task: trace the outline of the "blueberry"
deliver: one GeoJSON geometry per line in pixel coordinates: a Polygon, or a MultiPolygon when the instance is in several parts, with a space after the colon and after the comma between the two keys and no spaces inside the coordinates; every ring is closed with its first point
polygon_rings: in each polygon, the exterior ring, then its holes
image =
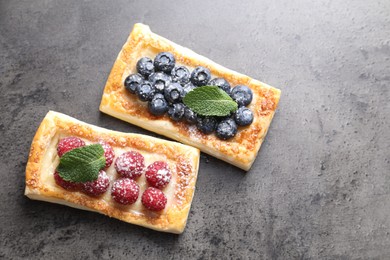
{"type": "Polygon", "coordinates": [[[153,61],[149,58],[147,57],[143,57],[137,62],[136,67],[138,72],[146,78],[151,74],[153,73],[154,69],[153,61]]]}
{"type": "Polygon", "coordinates": [[[181,101],[183,93],[183,87],[178,83],[171,83],[164,91],[164,95],[167,101],[171,103],[176,103],[181,101]]]}
{"type": "Polygon", "coordinates": [[[190,79],[192,83],[196,86],[204,86],[208,84],[206,83],[210,80],[211,76],[210,70],[204,67],[200,66],[198,66],[192,71],[190,79]]]}
{"type": "Polygon", "coordinates": [[[189,82],[190,74],[189,70],[186,67],[182,66],[175,66],[172,70],[171,72],[172,80],[179,83],[184,84],[188,83],[189,82]]]}
{"type": "Polygon", "coordinates": [[[169,107],[168,112],[169,117],[173,120],[175,121],[179,121],[183,118],[184,114],[185,108],[184,104],[180,103],[176,103],[169,107]]]}
{"type": "Polygon", "coordinates": [[[253,115],[252,111],[248,108],[244,107],[240,107],[235,113],[234,115],[234,119],[238,126],[245,126],[250,125],[253,121],[254,118],[253,115]]]}
{"type": "Polygon", "coordinates": [[[172,53],[168,52],[162,52],[158,54],[157,55],[154,60],[154,66],[156,71],[162,71],[168,73],[174,68],[175,64],[175,59],[172,53]]]}
{"type": "Polygon", "coordinates": [[[137,90],[136,88],[136,93],[138,97],[141,101],[150,101],[153,97],[155,93],[155,89],[149,81],[144,81],[142,84],[138,85],[137,90]]]}
{"type": "Polygon", "coordinates": [[[235,121],[231,118],[226,118],[219,122],[216,129],[216,133],[217,137],[223,140],[226,140],[231,138],[235,136],[237,132],[237,125],[235,121]]]}
{"type": "Polygon", "coordinates": [[[183,88],[182,98],[184,98],[185,95],[189,92],[195,88],[197,88],[190,82],[186,84],[185,84],[183,88]]]}
{"type": "Polygon", "coordinates": [[[214,117],[198,117],[197,122],[197,128],[202,132],[205,134],[209,134],[213,132],[214,131],[216,127],[217,121],[214,117]]]}
{"type": "Polygon", "coordinates": [[[144,79],[143,78],[140,74],[131,74],[125,79],[124,83],[126,90],[128,90],[130,93],[135,94],[136,92],[137,87],[142,83],[144,79]]]}
{"type": "Polygon", "coordinates": [[[223,90],[228,94],[232,93],[231,92],[231,87],[229,83],[223,78],[213,78],[208,84],[208,85],[217,86],[223,90]]]}
{"type": "Polygon", "coordinates": [[[148,108],[150,113],[156,116],[160,116],[164,114],[168,111],[168,103],[165,99],[163,95],[159,93],[157,93],[148,104],[148,108]]]}
{"type": "Polygon", "coordinates": [[[184,114],[185,119],[187,123],[192,124],[198,123],[197,122],[197,117],[196,113],[189,108],[187,107],[185,107],[184,114]]]}
{"type": "Polygon", "coordinates": [[[157,72],[151,74],[148,79],[152,84],[155,88],[157,92],[162,93],[164,93],[164,89],[171,83],[171,77],[168,75],[162,72],[157,72]]]}
{"type": "Polygon", "coordinates": [[[244,85],[239,85],[235,87],[234,87],[231,93],[231,96],[234,101],[240,106],[246,106],[250,104],[252,100],[253,96],[252,90],[248,87],[244,85]]]}

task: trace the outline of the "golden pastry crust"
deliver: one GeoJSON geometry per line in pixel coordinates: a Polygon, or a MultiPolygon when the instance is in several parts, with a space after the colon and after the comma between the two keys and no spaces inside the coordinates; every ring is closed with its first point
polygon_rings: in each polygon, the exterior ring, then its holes
{"type": "Polygon", "coordinates": [[[103,112],[146,129],[198,148],[202,151],[232,164],[245,170],[249,170],[255,159],[272,120],[280,98],[280,90],[254,79],[223,67],[208,59],[188,49],[178,45],[150,31],[148,26],[141,24],[136,24],[119,54],[115,62],[106,84],[101,102],[100,109],[103,112]],[[217,138],[214,134],[208,135],[202,134],[195,126],[191,126],[183,122],[173,122],[166,114],[162,117],[155,117],[148,112],[146,103],[139,101],[135,95],[131,95],[125,90],[123,82],[128,75],[136,72],[136,62],[143,56],[154,58],[156,54],[163,51],[168,51],[174,54],[177,63],[191,68],[202,66],[209,68],[214,77],[224,77],[232,86],[239,85],[247,85],[253,90],[253,100],[248,107],[254,112],[254,121],[250,126],[240,127],[237,135],[230,140],[224,141],[217,138]]]}
{"type": "MultiPolygon", "coordinates": [[[[60,113],[49,111],[39,127],[33,140],[26,169],[26,182],[25,195],[32,199],[42,200],[100,213],[134,224],[160,231],[175,233],[182,233],[185,227],[195,189],[199,160],[199,149],[173,142],[138,134],[124,133],[109,130],[85,123],[60,113]],[[102,197],[94,198],[79,192],[68,191],[55,184],[53,176],[54,171],[59,162],[56,147],[59,139],[66,136],[76,136],[89,143],[104,141],[110,144],[114,149],[117,157],[122,151],[135,150],[144,155],[147,163],[161,159],[167,161],[171,168],[172,180],[164,190],[168,198],[168,204],[162,212],[152,212],[143,207],[140,201],[141,194],[146,187],[146,182],[143,174],[138,181],[140,188],[140,196],[135,204],[128,206],[119,205],[111,199],[110,188],[102,197]]],[[[111,179],[116,178],[116,174],[113,164],[106,170],[111,179]]]]}

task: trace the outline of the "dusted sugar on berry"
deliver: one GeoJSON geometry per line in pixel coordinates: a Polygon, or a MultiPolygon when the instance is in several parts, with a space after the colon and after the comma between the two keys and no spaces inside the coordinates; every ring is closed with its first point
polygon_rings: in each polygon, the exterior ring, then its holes
{"type": "Polygon", "coordinates": [[[176,103],[181,101],[182,100],[183,92],[184,91],[182,86],[178,83],[172,83],[166,87],[164,91],[164,95],[167,101],[171,103],[176,103]]]}
{"type": "Polygon", "coordinates": [[[148,166],[146,170],[145,176],[148,183],[151,186],[161,189],[167,186],[171,179],[171,175],[169,167],[167,163],[162,161],[156,161],[148,166]]]}
{"type": "Polygon", "coordinates": [[[57,152],[59,157],[60,157],[64,156],[62,155],[69,151],[79,147],[85,146],[85,142],[79,138],[75,137],[67,137],[60,140],[57,146],[57,152]]]}
{"type": "Polygon", "coordinates": [[[176,82],[180,83],[181,84],[185,84],[189,82],[190,78],[190,73],[188,69],[186,67],[182,66],[175,66],[171,72],[172,79],[176,82]]]}
{"type": "Polygon", "coordinates": [[[236,135],[237,131],[237,125],[235,121],[231,118],[227,118],[218,123],[216,130],[216,133],[217,137],[223,140],[227,140],[232,138],[236,135]]]}
{"type": "Polygon", "coordinates": [[[82,185],[82,190],[85,194],[96,197],[101,195],[106,192],[109,186],[110,180],[108,176],[105,171],[101,170],[99,173],[98,177],[95,181],[91,181],[80,184],[82,185]]]}
{"type": "Polygon", "coordinates": [[[169,109],[168,104],[163,94],[159,94],[158,92],[148,104],[148,109],[150,113],[156,116],[161,116],[165,114],[168,110],[169,109]]]}
{"type": "Polygon", "coordinates": [[[169,52],[161,52],[155,57],[154,62],[154,66],[156,71],[162,71],[168,73],[170,73],[173,68],[174,68],[175,64],[175,58],[173,54],[169,52]]]}
{"type": "Polygon", "coordinates": [[[172,80],[170,76],[162,72],[154,72],[156,73],[152,73],[148,78],[148,81],[153,85],[157,93],[164,93],[164,89],[170,84],[171,84],[172,80]]]}
{"type": "Polygon", "coordinates": [[[240,126],[245,126],[249,125],[253,122],[254,118],[253,113],[249,108],[245,107],[241,107],[235,112],[234,116],[235,122],[240,126]]]}
{"type": "Polygon", "coordinates": [[[115,181],[112,187],[111,194],[113,198],[116,202],[121,204],[126,205],[132,204],[136,202],[139,196],[139,186],[134,180],[126,178],[125,178],[115,181]]]}
{"type": "Polygon", "coordinates": [[[140,74],[131,74],[125,79],[124,83],[126,90],[133,94],[137,93],[136,92],[137,87],[142,83],[144,79],[143,78],[140,74]]]}
{"type": "Polygon", "coordinates": [[[248,87],[244,85],[239,85],[235,87],[234,87],[232,91],[231,92],[231,96],[234,101],[239,105],[237,106],[246,106],[250,104],[253,98],[253,94],[252,90],[248,87]]]}
{"type": "Polygon", "coordinates": [[[211,74],[209,69],[201,66],[198,66],[192,71],[190,79],[193,84],[197,86],[205,86],[209,81],[211,77],[211,74]]]}
{"type": "Polygon", "coordinates": [[[104,150],[104,154],[106,161],[105,169],[106,169],[111,166],[112,163],[115,157],[115,153],[112,147],[108,143],[103,141],[99,141],[99,144],[101,144],[104,150]]]}
{"type": "Polygon", "coordinates": [[[56,184],[67,190],[72,191],[76,191],[80,189],[80,183],[70,182],[71,181],[66,181],[61,177],[57,171],[55,171],[54,176],[54,177],[56,184]]]}
{"type": "Polygon", "coordinates": [[[143,57],[137,62],[136,66],[138,73],[140,73],[142,76],[147,77],[154,72],[154,67],[153,62],[150,58],[146,57],[143,57]]]}
{"type": "Polygon", "coordinates": [[[136,88],[136,93],[139,99],[144,102],[152,100],[153,97],[156,91],[152,84],[148,81],[144,81],[142,84],[138,85],[137,90],[136,88]]]}
{"type": "Polygon", "coordinates": [[[178,104],[173,104],[173,105],[169,107],[168,112],[168,116],[173,120],[177,122],[181,120],[183,120],[182,119],[184,115],[185,109],[185,105],[181,103],[176,103],[178,104]]]}
{"type": "Polygon", "coordinates": [[[142,175],[143,172],[145,167],[144,158],[139,152],[134,151],[130,151],[124,153],[118,157],[117,158],[115,162],[115,168],[118,173],[121,177],[133,179],[137,178],[142,175]]]}
{"type": "Polygon", "coordinates": [[[197,120],[197,127],[202,133],[206,134],[210,134],[214,131],[216,127],[217,121],[214,117],[198,117],[197,120]]]}
{"type": "Polygon", "coordinates": [[[153,187],[148,187],[150,188],[146,189],[142,196],[141,200],[143,205],[148,209],[154,211],[160,211],[164,209],[167,203],[167,199],[166,197],[162,191],[158,189],[153,187]]]}

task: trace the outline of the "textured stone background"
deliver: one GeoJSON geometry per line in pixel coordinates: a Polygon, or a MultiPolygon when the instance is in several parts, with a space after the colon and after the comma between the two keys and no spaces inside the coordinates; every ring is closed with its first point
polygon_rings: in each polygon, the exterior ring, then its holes
{"type": "Polygon", "coordinates": [[[0,0],[0,128],[1,170],[0,193],[0,258],[57,259],[65,258],[82,259],[136,258],[157,259],[390,259],[390,96],[390,1],[308,1],[196,1],[8,1],[0,0]],[[180,236],[162,233],[131,225],[97,214],[42,202],[32,201],[23,196],[25,167],[31,141],[40,122],[50,108],[93,124],[121,131],[154,134],[100,113],[98,107],[105,82],[115,59],[135,22],[149,24],[153,31],[233,69],[261,80],[282,89],[282,98],[267,138],[251,171],[247,173],[214,158],[202,154],[198,183],[186,231],[180,236]]]}

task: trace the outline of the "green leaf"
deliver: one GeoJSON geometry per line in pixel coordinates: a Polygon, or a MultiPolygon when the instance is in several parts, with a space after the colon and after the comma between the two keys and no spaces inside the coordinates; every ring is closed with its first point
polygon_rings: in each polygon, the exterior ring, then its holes
{"type": "Polygon", "coordinates": [[[216,86],[201,86],[203,87],[198,87],[192,90],[184,97],[183,101],[185,105],[198,114],[204,116],[226,116],[233,112],[237,111],[238,105],[227,93],[216,86]]]}
{"type": "Polygon", "coordinates": [[[93,181],[97,179],[100,170],[105,166],[106,160],[104,154],[104,150],[101,144],[93,144],[92,145],[76,148],[64,154],[60,159],[60,163],[57,169],[59,174],[65,181],[78,182],[82,182],[93,181]]]}

